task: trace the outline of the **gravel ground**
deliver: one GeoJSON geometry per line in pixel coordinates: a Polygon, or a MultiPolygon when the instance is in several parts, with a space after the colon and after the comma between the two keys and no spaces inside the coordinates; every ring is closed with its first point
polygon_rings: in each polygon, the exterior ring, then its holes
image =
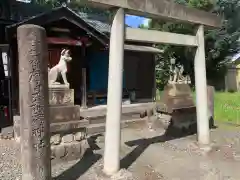
{"type": "MultiPolygon", "coordinates": [[[[183,138],[170,140],[165,142],[161,137],[158,132],[150,132],[145,130],[127,129],[123,130],[121,154],[121,165],[126,169],[122,169],[119,173],[112,177],[105,177],[101,171],[102,165],[103,142],[101,141],[96,144],[100,147],[100,150],[95,151],[93,155],[90,150],[81,161],[73,161],[64,163],[60,163],[52,166],[52,172],[53,180],[138,180],[161,180],[166,179],[175,180],[226,180],[240,180],[240,174],[238,173],[240,165],[240,133],[239,129],[232,128],[228,129],[224,128],[219,128],[211,132],[211,138],[217,148],[206,156],[200,154],[191,146],[196,139],[196,135],[183,138]]],[[[0,140],[0,180],[21,180],[20,152],[13,140],[0,140]]]]}
{"type": "Polygon", "coordinates": [[[0,140],[0,179],[3,180],[11,180],[20,179],[21,173],[21,167],[19,163],[19,150],[16,146],[14,142],[15,141],[7,140],[0,140]]]}
{"type": "MultiPolygon", "coordinates": [[[[85,157],[81,161],[77,161],[79,160],[62,163],[56,164],[52,166],[52,174],[53,180],[94,180],[92,179],[101,180],[135,180],[140,179],[136,175],[124,169],[123,169],[118,173],[112,177],[108,177],[104,176],[101,170],[103,166],[102,159],[102,155],[98,154],[92,154],[91,152],[87,152],[85,157]]],[[[15,144],[13,140],[0,140],[0,180],[20,180],[21,178],[20,152],[19,147],[15,144]]],[[[152,169],[148,167],[145,167],[144,170],[146,174],[146,177],[157,177],[152,169]]]]}

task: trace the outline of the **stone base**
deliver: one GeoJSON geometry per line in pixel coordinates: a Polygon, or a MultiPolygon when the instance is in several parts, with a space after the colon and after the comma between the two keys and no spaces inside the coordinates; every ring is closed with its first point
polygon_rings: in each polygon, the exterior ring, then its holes
{"type": "Polygon", "coordinates": [[[69,89],[69,85],[63,84],[56,82],[52,84],[49,84],[49,89],[56,89],[54,88],[61,89],[69,89]]]}
{"type": "Polygon", "coordinates": [[[187,84],[169,84],[167,85],[166,85],[162,94],[160,98],[160,104],[159,109],[160,111],[165,111],[169,113],[171,113],[176,109],[180,109],[192,107],[195,107],[194,100],[193,102],[192,92],[190,86],[187,84]],[[162,110],[161,109],[162,106],[162,110]]]}
{"type": "Polygon", "coordinates": [[[189,96],[190,94],[190,97],[192,92],[190,87],[189,84],[167,84],[164,88],[164,94],[170,96],[174,97],[181,96],[185,96],[185,95],[189,96]]]}
{"type": "Polygon", "coordinates": [[[12,126],[8,127],[2,128],[0,136],[1,139],[5,139],[10,140],[14,138],[14,132],[13,134],[14,131],[12,126]]]}
{"type": "Polygon", "coordinates": [[[80,120],[80,106],[76,105],[68,105],[64,106],[50,106],[50,120],[52,123],[59,122],[65,122],[72,121],[76,120],[76,121],[80,120]]]}
{"type": "MultiPolygon", "coordinates": [[[[50,131],[51,135],[50,139],[52,155],[51,156],[52,161],[59,161],[66,160],[81,159],[85,151],[89,148],[87,141],[86,129],[90,121],[83,119],[81,119],[80,114],[80,106],[74,105],[74,91],[62,85],[57,85],[54,87],[49,87],[49,102],[50,106],[49,110],[50,110],[49,116],[50,126],[50,131]]],[[[14,134],[16,142],[20,142],[21,137],[20,134],[20,120],[21,122],[20,116],[14,116],[14,134]]]]}
{"type": "Polygon", "coordinates": [[[81,159],[89,147],[87,140],[83,140],[85,141],[80,142],[64,143],[66,144],[56,145],[51,145],[51,158],[52,164],[61,163],[59,162],[65,161],[69,161],[74,160],[81,159]]]}
{"type": "Polygon", "coordinates": [[[50,115],[50,120],[52,123],[59,122],[65,122],[77,120],[80,120],[80,106],[74,105],[74,90],[72,89],[67,88],[62,85],[59,85],[59,87],[49,87],[49,95],[50,115]]]}
{"type": "Polygon", "coordinates": [[[187,132],[191,133],[190,132],[194,133],[196,130],[196,109],[192,95],[191,87],[187,84],[169,84],[167,85],[166,85],[162,94],[158,103],[157,101],[157,106],[156,110],[158,114],[158,118],[162,124],[165,130],[166,129],[169,134],[181,134],[187,132]]]}
{"type": "Polygon", "coordinates": [[[49,88],[49,102],[50,106],[54,106],[69,105],[74,105],[74,91],[73,89],[63,88],[49,88]]]}
{"type": "Polygon", "coordinates": [[[50,142],[51,144],[51,157],[52,163],[57,163],[63,161],[68,161],[77,159],[81,159],[86,151],[89,147],[86,137],[86,136],[85,132],[81,131],[79,132],[74,133],[76,134],[63,134],[65,135],[58,134],[52,135],[51,138],[50,142]]]}
{"type": "Polygon", "coordinates": [[[189,148],[190,148],[190,151],[194,151],[196,153],[200,155],[207,155],[215,151],[218,151],[218,148],[215,144],[211,143],[208,145],[204,145],[197,143],[199,142],[195,142],[191,144],[189,148]]]}
{"type": "MultiPolygon", "coordinates": [[[[64,122],[56,123],[51,123],[50,126],[50,131],[52,134],[61,133],[68,133],[74,131],[78,131],[79,129],[83,129],[87,127],[89,125],[89,121],[84,119],[83,120],[73,121],[64,122]]],[[[13,125],[14,138],[16,142],[20,142],[20,116],[14,116],[14,127],[13,125]]]]}
{"type": "MultiPolygon", "coordinates": [[[[50,125],[50,129],[51,135],[50,139],[52,154],[51,156],[52,162],[66,161],[78,159],[81,159],[86,150],[89,148],[87,141],[87,134],[86,127],[88,126],[89,122],[88,120],[81,120],[77,121],[72,121],[57,123],[51,123],[50,125]]],[[[14,119],[14,138],[17,143],[20,143],[20,116],[15,116],[14,119]]]]}
{"type": "Polygon", "coordinates": [[[99,167],[96,167],[92,173],[93,175],[94,173],[95,177],[94,179],[103,180],[114,180],[112,179],[117,180],[134,180],[132,172],[129,171],[125,169],[121,169],[117,172],[113,174],[111,173],[106,172],[105,173],[104,168],[102,163],[97,166],[99,167]]]}

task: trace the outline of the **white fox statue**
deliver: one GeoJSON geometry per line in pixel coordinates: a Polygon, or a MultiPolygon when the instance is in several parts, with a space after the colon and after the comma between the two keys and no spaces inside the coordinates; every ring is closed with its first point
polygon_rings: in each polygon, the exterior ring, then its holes
{"type": "Polygon", "coordinates": [[[58,64],[53,67],[49,70],[48,75],[49,86],[59,84],[61,83],[56,82],[58,75],[61,74],[63,81],[65,86],[69,87],[69,83],[66,76],[67,70],[67,62],[70,62],[72,59],[72,57],[71,57],[68,49],[63,49],[61,53],[61,56],[59,61],[58,64]]]}

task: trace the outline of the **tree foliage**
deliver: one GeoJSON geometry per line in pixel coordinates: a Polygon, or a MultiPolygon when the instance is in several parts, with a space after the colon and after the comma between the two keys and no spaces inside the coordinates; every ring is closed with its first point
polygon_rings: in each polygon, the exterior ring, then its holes
{"type": "MultiPolygon", "coordinates": [[[[226,64],[231,56],[239,50],[238,41],[240,34],[240,0],[218,0],[215,2],[208,0],[177,0],[177,2],[186,5],[186,6],[196,8],[221,15],[224,17],[223,26],[219,29],[209,30],[205,30],[205,39],[207,74],[207,78],[210,84],[216,82],[224,77],[226,70],[226,64]]],[[[173,57],[176,58],[177,63],[183,64],[185,68],[185,73],[190,75],[194,85],[194,70],[193,61],[195,53],[195,49],[193,48],[167,45],[159,45],[159,48],[166,50],[158,59],[158,65],[163,71],[158,71],[157,78],[162,78],[156,81],[159,82],[158,87],[161,88],[166,82],[169,75],[168,67],[169,59],[173,57]]],[[[149,28],[159,30],[172,32],[184,34],[190,34],[195,35],[197,27],[195,25],[179,23],[175,23],[157,20],[152,20],[149,24],[149,28]]]]}
{"type": "Polygon", "coordinates": [[[103,11],[103,10],[91,7],[88,6],[81,2],[83,1],[80,0],[32,0],[32,3],[39,4],[37,5],[45,6],[51,8],[59,7],[64,5],[67,6],[72,9],[76,11],[79,11],[96,15],[104,16],[109,17],[112,15],[112,12],[108,11],[103,11]]]}

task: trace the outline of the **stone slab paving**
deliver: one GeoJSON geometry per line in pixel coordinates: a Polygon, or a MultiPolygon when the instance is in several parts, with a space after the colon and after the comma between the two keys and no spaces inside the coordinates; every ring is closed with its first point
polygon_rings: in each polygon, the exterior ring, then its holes
{"type": "MultiPolygon", "coordinates": [[[[108,179],[125,180],[189,180],[240,180],[240,175],[239,171],[240,167],[240,160],[239,156],[240,146],[239,140],[240,136],[240,128],[232,128],[220,127],[211,131],[211,136],[214,146],[213,151],[206,155],[201,154],[196,151],[193,146],[196,139],[195,135],[182,138],[165,141],[166,139],[163,135],[164,132],[160,129],[156,131],[150,131],[146,129],[124,129],[122,133],[121,164],[123,170],[111,178],[103,176],[101,172],[102,166],[102,158],[104,143],[104,138],[99,138],[96,144],[92,143],[91,147],[95,149],[94,154],[88,156],[80,161],[74,161],[52,165],[52,173],[55,180],[104,180],[108,179]]],[[[19,149],[13,141],[7,140],[0,140],[0,179],[3,180],[21,179],[21,167],[19,163],[19,149]]]]}

